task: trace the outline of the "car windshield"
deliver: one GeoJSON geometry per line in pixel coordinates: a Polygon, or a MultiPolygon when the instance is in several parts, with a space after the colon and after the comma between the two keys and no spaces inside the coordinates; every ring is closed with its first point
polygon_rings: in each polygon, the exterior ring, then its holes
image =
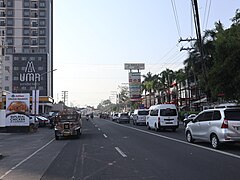
{"type": "Polygon", "coordinates": [[[68,121],[76,121],[77,119],[77,114],[72,114],[70,115],[62,115],[60,116],[60,120],[61,122],[68,121]]]}
{"type": "Polygon", "coordinates": [[[177,113],[176,109],[172,109],[168,108],[166,109],[161,109],[160,112],[160,116],[176,116],[177,114],[177,113]]]}
{"type": "Polygon", "coordinates": [[[141,110],[143,111],[139,111],[138,114],[139,115],[148,115],[149,113],[149,111],[147,110],[141,110]]]}
{"type": "Polygon", "coordinates": [[[224,111],[225,115],[225,117],[227,120],[231,120],[240,121],[240,109],[228,109],[224,111]]]}
{"type": "Polygon", "coordinates": [[[122,113],[121,116],[128,116],[128,114],[126,113],[122,113]]]}

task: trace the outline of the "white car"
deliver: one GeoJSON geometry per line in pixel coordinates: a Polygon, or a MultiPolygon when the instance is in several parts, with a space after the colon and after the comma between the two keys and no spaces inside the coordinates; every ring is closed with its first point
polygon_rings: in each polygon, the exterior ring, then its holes
{"type": "Polygon", "coordinates": [[[132,115],[133,123],[135,125],[142,124],[146,125],[146,118],[148,114],[149,116],[149,110],[147,109],[136,109],[132,115]]]}
{"type": "Polygon", "coordinates": [[[240,108],[220,108],[218,109],[211,109],[205,110],[199,113],[198,115],[194,120],[189,122],[185,130],[186,140],[191,143],[197,140],[205,141],[210,142],[213,148],[218,149],[222,143],[233,142],[240,142],[240,108]]]}

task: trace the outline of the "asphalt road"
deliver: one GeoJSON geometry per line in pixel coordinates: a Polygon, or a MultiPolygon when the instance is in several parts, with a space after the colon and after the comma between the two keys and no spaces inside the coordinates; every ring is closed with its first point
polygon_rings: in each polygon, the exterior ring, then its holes
{"type": "Polygon", "coordinates": [[[80,139],[63,139],[58,141],[54,140],[54,133],[52,129],[40,128],[38,133],[32,134],[0,134],[0,152],[5,157],[0,160],[0,179],[18,180],[23,179],[61,180],[76,179],[82,180],[87,179],[95,180],[122,179],[136,180],[143,179],[155,180],[159,179],[168,180],[182,179],[186,180],[219,179],[239,179],[240,157],[240,144],[225,146],[221,151],[213,150],[208,143],[202,143],[190,144],[185,141],[184,130],[182,126],[175,132],[170,131],[156,132],[149,130],[144,126],[134,126],[131,124],[118,124],[109,120],[94,118],[95,119],[83,122],[84,129],[80,139]]]}

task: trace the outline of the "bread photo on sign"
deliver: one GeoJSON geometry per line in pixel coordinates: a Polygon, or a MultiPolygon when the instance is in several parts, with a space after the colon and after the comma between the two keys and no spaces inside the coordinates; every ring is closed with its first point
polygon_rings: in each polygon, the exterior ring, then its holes
{"type": "Polygon", "coordinates": [[[11,111],[12,112],[27,112],[28,111],[28,107],[26,103],[21,101],[14,101],[16,102],[12,102],[8,107],[7,110],[11,111]]]}

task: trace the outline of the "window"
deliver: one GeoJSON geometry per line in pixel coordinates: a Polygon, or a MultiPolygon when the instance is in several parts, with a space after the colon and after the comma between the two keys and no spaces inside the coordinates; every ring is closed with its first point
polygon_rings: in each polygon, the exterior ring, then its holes
{"type": "Polygon", "coordinates": [[[24,30],[23,28],[23,35],[28,36],[30,35],[30,30],[25,28],[24,30]]]}
{"type": "Polygon", "coordinates": [[[42,19],[40,20],[39,21],[39,25],[42,27],[46,25],[46,21],[42,19]]]}
{"type": "Polygon", "coordinates": [[[33,17],[37,18],[38,17],[38,13],[35,9],[34,11],[31,11],[31,17],[33,17]]]}
{"type": "Polygon", "coordinates": [[[14,76],[13,79],[14,81],[18,81],[20,79],[16,76],[14,76]]]}
{"type": "Polygon", "coordinates": [[[8,91],[10,90],[9,86],[5,86],[5,90],[8,91]]]}
{"type": "Polygon", "coordinates": [[[7,19],[7,26],[13,26],[13,21],[14,23],[13,19],[7,19]]]}
{"type": "Polygon", "coordinates": [[[45,39],[46,38],[39,38],[39,44],[41,45],[45,45],[46,44],[45,39]]]}
{"type": "Polygon", "coordinates": [[[41,8],[45,8],[46,6],[45,2],[44,1],[40,1],[42,2],[39,2],[39,7],[41,8]]]}
{"type": "Polygon", "coordinates": [[[23,15],[25,17],[30,17],[30,11],[28,10],[24,10],[23,15]]]}
{"type": "Polygon", "coordinates": [[[7,28],[6,34],[9,35],[13,35],[13,28],[7,28]]]}
{"type": "Polygon", "coordinates": [[[5,76],[5,81],[9,81],[9,76],[5,76]]]}
{"type": "Polygon", "coordinates": [[[204,117],[204,113],[200,114],[200,115],[196,117],[194,121],[198,121],[196,122],[201,121],[199,122],[203,121],[204,117]]]}
{"type": "Polygon", "coordinates": [[[153,109],[155,110],[150,110],[150,116],[158,116],[158,109],[153,109]]]}
{"type": "Polygon", "coordinates": [[[143,110],[145,111],[138,111],[138,115],[148,115],[149,113],[149,111],[147,110],[143,110]]]}
{"type": "Polygon", "coordinates": [[[23,26],[30,26],[30,20],[28,19],[24,19],[23,22],[23,26]]]}
{"type": "Polygon", "coordinates": [[[161,109],[160,112],[160,116],[177,116],[177,112],[176,109],[172,109],[169,108],[165,109],[161,109]]]}
{"type": "Polygon", "coordinates": [[[14,52],[13,48],[9,48],[9,46],[6,50],[7,55],[8,54],[12,54],[14,52]]]}
{"type": "Polygon", "coordinates": [[[14,57],[14,61],[18,61],[19,59],[19,57],[14,57]]]}
{"type": "Polygon", "coordinates": [[[221,119],[221,115],[219,111],[214,111],[213,114],[213,120],[220,120],[221,119]]]}
{"type": "Polygon", "coordinates": [[[44,67],[40,66],[36,68],[39,70],[37,71],[43,71],[44,69],[44,67]]]}
{"type": "Polygon", "coordinates": [[[227,120],[238,121],[240,121],[240,109],[228,109],[224,111],[225,117],[227,120]]]}
{"type": "Polygon", "coordinates": [[[6,15],[5,11],[3,10],[1,11],[0,12],[0,17],[5,17],[6,15]]]}
{"type": "Polygon", "coordinates": [[[10,67],[9,66],[5,66],[5,71],[9,73],[10,73],[10,67]]]}
{"type": "Polygon", "coordinates": [[[28,47],[24,47],[23,49],[23,53],[29,53],[30,51],[28,47]]]}
{"type": "Polygon", "coordinates": [[[204,115],[203,121],[211,121],[212,120],[213,112],[205,112],[204,115]]]}
{"type": "Polygon", "coordinates": [[[29,45],[29,38],[24,38],[23,41],[23,45],[29,45]]]}
{"type": "Polygon", "coordinates": [[[29,1],[25,1],[24,4],[24,8],[29,8],[30,6],[30,5],[29,1]]]}
{"type": "Polygon", "coordinates": [[[46,12],[44,11],[39,11],[39,16],[42,17],[46,17],[46,12]]]}
{"type": "Polygon", "coordinates": [[[9,17],[13,17],[14,13],[13,10],[8,9],[7,12],[7,16],[9,17]]]}
{"type": "Polygon", "coordinates": [[[39,50],[40,53],[45,53],[46,52],[46,48],[42,47],[40,47],[39,50]]]}
{"type": "Polygon", "coordinates": [[[7,7],[13,7],[13,0],[8,0],[7,3],[7,7]]]}
{"type": "Polygon", "coordinates": [[[0,20],[0,26],[5,26],[5,20],[0,20]]]}
{"type": "Polygon", "coordinates": [[[13,38],[10,38],[10,37],[6,39],[7,43],[7,45],[13,45],[13,38]]]}
{"type": "Polygon", "coordinates": [[[37,20],[32,20],[31,23],[32,27],[37,27],[38,25],[38,24],[37,20]]]}
{"type": "Polygon", "coordinates": [[[31,4],[31,8],[38,8],[37,2],[32,1],[31,4]]]}
{"type": "Polygon", "coordinates": [[[45,29],[41,29],[40,27],[39,32],[39,36],[45,36],[46,34],[46,33],[45,29]]]}

